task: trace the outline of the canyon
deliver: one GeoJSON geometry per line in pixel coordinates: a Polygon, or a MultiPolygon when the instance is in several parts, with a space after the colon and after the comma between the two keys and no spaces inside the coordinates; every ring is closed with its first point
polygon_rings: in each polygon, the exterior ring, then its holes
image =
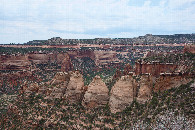
{"type": "MultiPolygon", "coordinates": [[[[126,56],[127,54],[123,52],[112,51],[83,49],[85,50],[69,50],[65,52],[42,52],[42,51],[23,54],[18,53],[10,55],[0,54],[0,69],[3,71],[7,70],[18,71],[18,77],[27,76],[30,78],[36,75],[34,72],[44,71],[45,69],[44,66],[55,64],[61,67],[55,67],[52,69],[46,69],[46,70],[57,71],[54,77],[50,80],[46,82],[34,82],[29,84],[24,84],[22,85],[20,93],[23,93],[27,95],[27,97],[33,92],[38,93],[44,95],[45,99],[62,99],[66,100],[71,103],[80,103],[88,109],[104,106],[108,104],[112,113],[121,112],[135,100],[143,104],[151,98],[153,92],[158,92],[177,87],[183,84],[186,84],[193,80],[193,73],[186,73],[186,70],[189,70],[190,67],[186,68],[185,63],[184,65],[173,63],[164,63],[157,61],[152,61],[148,62],[141,59],[137,60],[133,67],[129,64],[124,64],[124,72],[120,71],[120,67],[117,66],[118,63],[124,63],[117,55],[122,54],[126,56]],[[110,78],[107,84],[105,84],[105,80],[99,75],[95,75],[92,80],[89,84],[84,84],[84,77],[81,66],[80,70],[75,70],[74,60],[80,60],[87,57],[92,61],[94,61],[96,72],[109,66],[116,67],[117,69],[113,77],[108,77],[110,78]],[[108,83],[114,80],[112,87],[108,89],[108,83]],[[39,66],[43,67],[41,71],[39,66]]],[[[40,81],[42,80],[40,76],[39,78],[40,81]]],[[[90,61],[87,65],[91,64],[90,61]]]]}
{"type": "Polygon", "coordinates": [[[166,113],[168,109],[172,109],[177,112],[183,111],[193,117],[194,73],[194,57],[192,45],[187,46],[178,44],[166,45],[120,45],[100,45],[102,44],[89,45],[79,44],[80,48],[75,45],[60,46],[54,45],[50,46],[46,45],[26,48],[20,48],[0,47],[1,51],[0,56],[0,92],[2,101],[6,98],[6,102],[1,102],[0,112],[6,111],[7,117],[1,120],[8,119],[7,122],[11,122],[17,120],[21,120],[24,124],[20,126],[35,128],[39,127],[50,128],[57,126],[73,129],[74,128],[79,129],[91,128],[97,128],[104,129],[104,126],[111,129],[115,127],[123,129],[127,122],[131,123],[135,120],[139,119],[143,119],[152,121],[161,114],[166,113]],[[13,97],[14,102],[7,101],[9,97],[13,97]],[[17,117],[11,118],[12,115],[17,117]]]}
{"type": "Polygon", "coordinates": [[[94,60],[96,65],[99,66],[113,62],[118,61],[116,62],[120,62],[120,61],[116,56],[117,53],[113,51],[103,51],[79,50],[75,50],[73,51],[68,51],[65,53],[48,53],[38,52],[23,54],[18,54],[6,55],[4,54],[0,55],[0,70],[27,70],[31,69],[32,65],[35,64],[47,64],[56,63],[60,65],[66,65],[61,68],[66,68],[69,70],[63,70],[66,71],[71,70],[72,66],[70,62],[71,59],[79,59],[83,58],[88,57],[93,60],[94,60]]]}

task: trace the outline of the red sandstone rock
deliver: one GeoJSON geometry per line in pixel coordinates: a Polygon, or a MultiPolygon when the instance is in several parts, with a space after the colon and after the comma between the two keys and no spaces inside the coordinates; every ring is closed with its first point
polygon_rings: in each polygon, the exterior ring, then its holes
{"type": "Polygon", "coordinates": [[[142,74],[141,79],[139,82],[139,87],[137,99],[138,102],[143,103],[149,99],[151,95],[153,87],[153,83],[151,75],[143,75],[142,74]]]}
{"type": "Polygon", "coordinates": [[[150,63],[136,62],[135,67],[135,73],[136,75],[145,74],[150,74],[154,76],[158,76],[157,77],[161,74],[159,73],[163,73],[167,72],[168,73],[172,73],[177,69],[178,65],[173,64],[169,63],[162,63],[156,62],[150,63]]]}
{"type": "Polygon", "coordinates": [[[61,71],[63,72],[67,72],[72,70],[73,68],[71,61],[71,60],[68,54],[65,54],[65,56],[62,62],[61,67],[61,71]]]}
{"type": "Polygon", "coordinates": [[[191,78],[187,78],[179,75],[167,74],[163,74],[165,75],[161,75],[158,79],[157,77],[155,85],[154,88],[154,90],[155,92],[162,91],[175,87],[178,87],[183,84],[186,84],[192,80],[191,78]]]}

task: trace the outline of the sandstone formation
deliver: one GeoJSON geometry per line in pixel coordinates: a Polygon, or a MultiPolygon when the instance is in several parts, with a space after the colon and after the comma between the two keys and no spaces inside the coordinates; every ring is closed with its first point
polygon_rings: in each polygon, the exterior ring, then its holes
{"type": "Polygon", "coordinates": [[[75,72],[73,72],[70,77],[70,81],[69,81],[65,95],[65,97],[68,101],[72,103],[79,102],[82,100],[83,92],[84,84],[82,75],[77,71],[75,72]]]}
{"type": "Polygon", "coordinates": [[[119,60],[116,55],[118,54],[114,51],[94,51],[95,55],[95,62],[97,66],[100,66],[110,62],[115,62],[115,61],[119,62],[119,60]]]}
{"type": "Polygon", "coordinates": [[[50,84],[51,84],[53,88],[51,93],[50,96],[50,97],[57,98],[62,98],[62,97],[64,94],[66,90],[68,84],[70,80],[70,75],[66,72],[58,72],[53,79],[50,84]]]}
{"type": "Polygon", "coordinates": [[[135,74],[137,75],[146,74],[150,74],[157,77],[160,76],[160,73],[172,73],[177,69],[178,65],[171,63],[165,63],[153,62],[149,63],[139,60],[141,61],[136,62],[135,65],[136,66],[135,70],[135,74]]]}
{"type": "Polygon", "coordinates": [[[0,68],[1,70],[5,70],[9,69],[10,70],[26,70],[30,69],[31,66],[32,68],[32,64],[46,64],[55,63],[62,64],[62,71],[69,71],[73,69],[70,58],[68,54],[69,53],[50,53],[34,52],[36,53],[18,54],[6,55],[4,54],[0,55],[0,68]],[[62,63],[63,61],[63,65],[62,63]]]}
{"type": "Polygon", "coordinates": [[[177,87],[183,84],[186,84],[191,81],[191,78],[187,78],[179,75],[177,74],[161,74],[159,78],[157,79],[156,80],[155,87],[154,85],[154,90],[155,92],[162,91],[175,87],[177,87]]]}
{"type": "Polygon", "coordinates": [[[66,83],[64,85],[66,86],[70,79],[70,75],[66,72],[57,72],[56,74],[50,83],[52,85],[58,85],[64,83],[66,83]]]}
{"type": "Polygon", "coordinates": [[[3,70],[19,70],[28,69],[30,67],[31,63],[28,59],[28,56],[24,55],[0,55],[0,69],[3,70]]]}
{"type": "Polygon", "coordinates": [[[71,58],[76,58],[74,59],[81,58],[88,57],[92,59],[93,60],[95,60],[95,55],[93,50],[73,50],[71,51],[67,51],[67,52],[71,58]]]}
{"type": "Polygon", "coordinates": [[[130,105],[132,102],[135,95],[136,84],[134,78],[133,80],[132,76],[126,75],[127,76],[122,76],[116,83],[112,88],[110,93],[110,97],[109,104],[112,114],[113,113],[119,112],[125,109],[125,107],[130,105]]]}
{"type": "Polygon", "coordinates": [[[39,64],[48,62],[49,60],[50,59],[48,54],[40,53],[30,53],[28,54],[27,55],[29,60],[33,61],[33,63],[39,64]]]}
{"type": "Polygon", "coordinates": [[[87,107],[88,108],[92,108],[100,106],[105,105],[108,103],[109,98],[108,93],[109,91],[107,87],[100,77],[101,76],[95,76],[92,82],[89,84],[88,89],[84,95],[83,101],[82,102],[83,106],[87,107]]]}
{"type": "Polygon", "coordinates": [[[143,103],[149,99],[152,92],[153,84],[152,78],[151,75],[143,75],[142,74],[141,79],[139,83],[139,89],[137,89],[138,94],[137,97],[137,101],[141,103],[143,103]]]}
{"type": "Polygon", "coordinates": [[[72,66],[71,60],[68,54],[66,53],[61,65],[61,71],[63,72],[67,72],[72,70],[73,68],[73,64],[72,66]]]}

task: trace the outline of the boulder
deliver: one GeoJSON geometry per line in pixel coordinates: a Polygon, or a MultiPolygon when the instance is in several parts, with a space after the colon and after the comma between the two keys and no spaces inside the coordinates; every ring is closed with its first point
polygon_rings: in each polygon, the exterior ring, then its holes
{"type": "Polygon", "coordinates": [[[126,75],[127,76],[122,76],[116,83],[112,88],[110,93],[110,97],[109,104],[111,112],[114,113],[119,112],[123,110],[132,103],[135,93],[134,95],[134,89],[136,88],[136,84],[134,78],[133,80],[132,76],[126,75]]]}
{"type": "Polygon", "coordinates": [[[92,82],[89,84],[88,89],[84,95],[83,102],[82,100],[82,105],[88,108],[92,108],[105,105],[108,103],[109,98],[108,93],[109,91],[107,87],[100,77],[101,76],[95,76],[92,82]]]}
{"type": "Polygon", "coordinates": [[[66,99],[68,99],[68,101],[72,103],[79,102],[82,100],[82,99],[84,84],[82,75],[78,72],[80,71],[75,71],[77,72],[73,72],[70,77],[70,81],[69,81],[65,95],[66,99]]]}

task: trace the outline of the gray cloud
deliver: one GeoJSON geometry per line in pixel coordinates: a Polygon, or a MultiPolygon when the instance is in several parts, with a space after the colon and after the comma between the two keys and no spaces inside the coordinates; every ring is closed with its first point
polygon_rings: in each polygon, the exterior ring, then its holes
{"type": "Polygon", "coordinates": [[[122,35],[131,37],[141,35],[148,33],[156,33],[160,34],[169,33],[180,33],[184,32],[191,33],[195,30],[195,21],[194,23],[195,15],[195,0],[160,0],[159,2],[155,2],[155,0],[146,0],[148,1],[141,0],[135,4],[135,0],[87,0],[54,0],[56,1],[48,0],[1,0],[0,11],[0,29],[1,41],[0,43],[21,42],[21,43],[26,42],[29,40],[38,39],[47,39],[54,36],[59,36],[63,38],[93,38],[97,36],[106,37],[122,37],[122,35]]]}

